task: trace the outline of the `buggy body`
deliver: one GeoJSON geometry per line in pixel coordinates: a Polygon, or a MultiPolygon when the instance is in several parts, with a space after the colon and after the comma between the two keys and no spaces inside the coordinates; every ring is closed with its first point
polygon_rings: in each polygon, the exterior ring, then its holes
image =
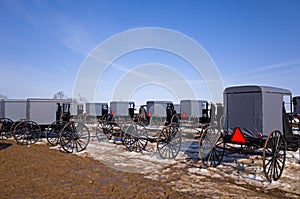
{"type": "Polygon", "coordinates": [[[275,129],[285,133],[284,125],[283,121],[285,117],[283,113],[284,106],[283,101],[284,96],[291,97],[291,93],[289,90],[264,86],[239,86],[235,87],[230,87],[225,89],[224,94],[224,114],[225,118],[224,129],[225,141],[230,142],[244,144],[255,144],[262,145],[264,140],[265,140],[270,132],[275,129]],[[234,134],[237,130],[242,135],[241,139],[232,139],[234,134]]]}
{"type": "Polygon", "coordinates": [[[16,121],[20,119],[26,119],[26,103],[27,105],[26,99],[2,99],[0,105],[0,117],[3,118],[10,118],[11,120],[16,121]]]}

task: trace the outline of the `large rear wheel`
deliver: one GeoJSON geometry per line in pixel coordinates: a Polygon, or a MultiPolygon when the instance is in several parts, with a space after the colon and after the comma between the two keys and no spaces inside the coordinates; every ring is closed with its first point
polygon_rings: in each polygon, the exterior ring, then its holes
{"type": "Polygon", "coordinates": [[[270,132],[264,146],[263,153],[263,168],[264,174],[268,181],[271,182],[272,180],[277,181],[280,177],[282,175],[285,164],[287,143],[283,135],[280,131],[277,130],[270,132]]]}

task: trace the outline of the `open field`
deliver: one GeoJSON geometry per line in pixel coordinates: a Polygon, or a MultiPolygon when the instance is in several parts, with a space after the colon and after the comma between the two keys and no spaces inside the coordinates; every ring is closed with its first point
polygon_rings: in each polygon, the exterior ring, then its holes
{"type": "Polygon", "coordinates": [[[163,160],[157,154],[154,143],[148,144],[146,151],[139,153],[127,151],[124,146],[105,142],[99,143],[92,133],[91,141],[86,151],[76,154],[68,154],[61,151],[59,147],[48,147],[45,140],[29,147],[16,145],[14,140],[0,141],[0,198],[9,198],[13,197],[24,198],[38,198],[42,197],[49,198],[94,198],[168,198],[219,197],[225,198],[230,197],[249,198],[300,198],[300,175],[299,152],[288,152],[285,169],[279,181],[270,183],[263,176],[261,157],[259,153],[250,155],[236,154],[227,155],[219,167],[206,169],[198,159],[198,146],[197,141],[183,138],[182,150],[175,160],[163,160]]]}

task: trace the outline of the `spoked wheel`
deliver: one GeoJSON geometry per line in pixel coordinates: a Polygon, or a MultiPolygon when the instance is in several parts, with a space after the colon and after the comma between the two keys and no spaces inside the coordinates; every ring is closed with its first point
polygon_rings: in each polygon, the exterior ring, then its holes
{"type": "Polygon", "coordinates": [[[88,129],[87,126],[82,123],[78,122],[75,122],[71,121],[65,125],[61,132],[60,141],[60,143],[62,147],[66,152],[71,153],[75,151],[76,152],[80,152],[86,149],[90,139],[90,134],[88,129]]]}
{"type": "Polygon", "coordinates": [[[11,127],[13,125],[13,121],[11,119],[7,118],[1,118],[0,121],[0,139],[7,139],[11,137],[12,136],[11,127]]]}
{"type": "Polygon", "coordinates": [[[287,144],[285,139],[280,131],[276,130],[274,131],[273,131],[269,134],[264,146],[263,155],[263,170],[266,177],[269,182],[273,181],[271,180],[277,181],[280,177],[282,174],[284,168],[286,156],[286,152],[287,144]]]}
{"type": "Polygon", "coordinates": [[[60,140],[60,132],[61,132],[63,128],[67,123],[63,121],[56,121],[49,125],[46,131],[46,138],[49,144],[49,145],[54,146],[58,145],[60,140]]]}
{"type": "Polygon", "coordinates": [[[11,132],[13,132],[16,126],[20,123],[27,121],[26,119],[20,119],[18,120],[11,125],[11,132]]]}
{"type": "Polygon", "coordinates": [[[96,136],[100,143],[101,142],[106,142],[112,138],[113,128],[111,124],[110,126],[110,123],[106,121],[100,121],[96,128],[96,136]]]}
{"type": "Polygon", "coordinates": [[[225,149],[225,145],[221,131],[218,130],[218,128],[209,127],[202,132],[199,143],[199,157],[205,166],[210,167],[214,167],[218,166],[221,162],[223,158],[225,149]]]}
{"type": "Polygon", "coordinates": [[[161,131],[158,136],[157,145],[157,149],[160,157],[166,159],[174,159],[178,154],[180,150],[181,146],[181,134],[178,127],[175,125],[170,125],[165,127],[161,130],[161,131]]]}
{"type": "Polygon", "coordinates": [[[36,143],[41,137],[41,130],[40,126],[36,123],[32,121],[25,121],[18,123],[14,128],[13,134],[14,138],[18,144],[25,145],[30,145],[36,143]]]}
{"type": "Polygon", "coordinates": [[[142,124],[138,123],[134,123],[127,127],[127,128],[124,135],[124,144],[127,148],[130,151],[134,151],[139,152],[145,149],[147,145],[148,140],[148,136],[147,132],[145,128],[142,124]]]}

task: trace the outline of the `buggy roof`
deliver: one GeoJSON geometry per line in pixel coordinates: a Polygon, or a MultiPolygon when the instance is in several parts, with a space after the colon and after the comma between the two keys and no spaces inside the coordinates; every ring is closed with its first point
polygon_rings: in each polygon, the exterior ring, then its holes
{"type": "Polygon", "coordinates": [[[26,102],[26,99],[1,99],[1,102],[26,102]]]}
{"type": "Polygon", "coordinates": [[[163,101],[157,100],[159,101],[152,100],[151,101],[147,101],[146,103],[150,103],[159,104],[163,104],[172,103],[172,101],[163,101]]]}
{"type": "Polygon", "coordinates": [[[185,102],[198,103],[206,103],[209,101],[205,100],[182,100],[179,102],[185,102]]]}
{"type": "Polygon", "coordinates": [[[109,103],[114,104],[112,103],[119,104],[126,104],[135,103],[132,101],[112,101],[109,103]]]}
{"type": "Polygon", "coordinates": [[[258,92],[265,93],[274,93],[287,95],[291,95],[291,91],[290,91],[286,89],[279,88],[267,86],[266,86],[248,85],[246,86],[237,86],[229,87],[224,90],[224,94],[244,93],[258,92]]]}

